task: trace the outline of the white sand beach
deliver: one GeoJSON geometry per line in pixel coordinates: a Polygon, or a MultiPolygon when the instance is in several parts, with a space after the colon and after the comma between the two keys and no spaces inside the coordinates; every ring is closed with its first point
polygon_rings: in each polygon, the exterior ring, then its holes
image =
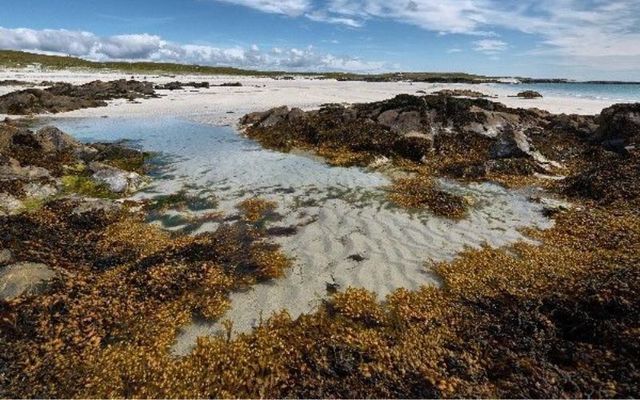
{"type": "MultiPolygon", "coordinates": [[[[610,106],[615,101],[564,97],[546,97],[539,99],[523,99],[512,97],[520,91],[517,85],[497,84],[442,84],[401,82],[377,83],[355,81],[345,82],[298,77],[294,80],[284,80],[239,76],[180,75],[176,76],[138,75],[73,71],[1,70],[0,80],[13,79],[34,82],[48,81],[78,84],[99,80],[129,79],[146,80],[156,83],[165,83],[178,80],[184,82],[197,81],[207,81],[214,85],[230,82],[241,82],[243,87],[212,87],[208,89],[197,89],[189,88],[172,91],[162,91],[163,97],[142,101],[138,105],[122,100],[112,101],[109,108],[84,109],[55,115],[60,118],[109,116],[113,118],[158,115],[168,115],[185,117],[202,122],[218,125],[225,124],[235,124],[240,116],[253,111],[259,111],[282,105],[301,108],[306,110],[316,108],[325,103],[351,103],[379,101],[401,94],[415,94],[421,91],[429,93],[443,89],[467,89],[479,91],[493,97],[491,100],[500,102],[510,107],[537,108],[554,113],[597,114],[604,108],[610,106]]],[[[21,88],[6,86],[0,88],[0,95],[21,88]]]]}

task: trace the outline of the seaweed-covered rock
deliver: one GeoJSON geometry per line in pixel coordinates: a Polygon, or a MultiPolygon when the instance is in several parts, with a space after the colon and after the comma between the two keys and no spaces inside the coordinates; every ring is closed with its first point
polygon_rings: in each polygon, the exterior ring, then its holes
{"type": "Polygon", "coordinates": [[[152,84],[148,82],[118,80],[109,82],[95,81],[81,85],[74,85],[67,83],[57,83],[47,89],[37,89],[33,88],[17,91],[0,96],[0,114],[7,114],[22,115],[34,113],[55,113],[79,109],[106,106],[106,100],[121,98],[132,100],[138,98],[144,98],[156,96],[152,84]]]}
{"type": "Polygon", "coordinates": [[[296,145],[335,149],[343,149],[368,156],[361,158],[364,165],[379,156],[391,157],[398,156],[414,161],[427,162],[434,157],[456,157],[486,161],[492,158],[529,158],[532,163],[541,163],[544,169],[553,164],[536,149],[528,136],[529,132],[542,130],[548,123],[549,115],[535,110],[512,109],[501,104],[481,99],[460,98],[447,96],[422,96],[400,95],[389,100],[346,107],[334,104],[325,105],[319,110],[306,112],[289,110],[286,106],[259,113],[248,114],[239,121],[245,127],[248,135],[259,140],[266,146],[286,150],[296,145]]]}
{"type": "Polygon", "coordinates": [[[640,145],[640,102],[633,104],[616,104],[603,110],[598,119],[599,125],[594,137],[596,141],[601,143],[606,147],[618,151],[623,151],[625,147],[640,145]]]}
{"type": "Polygon", "coordinates": [[[432,93],[433,95],[446,96],[456,96],[463,97],[480,98],[484,98],[491,97],[481,92],[467,89],[441,89],[443,90],[436,91],[432,93]]]}
{"type": "Polygon", "coordinates": [[[173,81],[165,84],[160,84],[155,86],[155,89],[160,90],[171,90],[169,91],[184,89],[184,87],[201,88],[210,88],[210,83],[205,81],[201,82],[189,82],[185,83],[177,81],[173,81]]]}
{"type": "Polygon", "coordinates": [[[519,98],[529,99],[542,98],[543,96],[539,92],[531,90],[528,90],[520,92],[515,96],[519,98]]]}

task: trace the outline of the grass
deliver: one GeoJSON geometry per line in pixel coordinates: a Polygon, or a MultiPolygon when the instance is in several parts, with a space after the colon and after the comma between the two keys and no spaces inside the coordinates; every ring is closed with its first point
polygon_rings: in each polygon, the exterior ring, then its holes
{"type": "Polygon", "coordinates": [[[72,193],[97,198],[106,198],[113,199],[118,197],[104,185],[99,184],[92,180],[90,177],[74,175],[66,175],[61,178],[63,186],[63,191],[70,194],[72,193]]]}
{"type": "Polygon", "coordinates": [[[6,50],[0,50],[0,66],[7,68],[19,68],[37,64],[50,69],[68,69],[73,68],[103,70],[107,71],[114,70],[130,73],[143,74],[196,74],[275,77],[285,75],[296,75],[315,76],[343,80],[389,81],[408,80],[438,82],[478,82],[494,79],[489,77],[462,73],[394,73],[373,75],[333,72],[324,73],[316,72],[294,72],[249,70],[223,66],[207,66],[187,64],[150,62],[125,62],[121,61],[105,62],[97,62],[69,56],[46,55],[20,51],[6,50]]]}

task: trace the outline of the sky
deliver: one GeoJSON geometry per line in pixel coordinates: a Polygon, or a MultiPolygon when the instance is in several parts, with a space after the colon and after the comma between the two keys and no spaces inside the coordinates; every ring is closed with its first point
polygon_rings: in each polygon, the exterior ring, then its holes
{"type": "Polygon", "coordinates": [[[499,76],[559,77],[574,79],[640,80],[640,0],[19,0],[0,0],[0,48],[71,55],[94,60],[150,60],[290,71],[350,71],[354,72],[419,71],[465,72],[499,76]]]}

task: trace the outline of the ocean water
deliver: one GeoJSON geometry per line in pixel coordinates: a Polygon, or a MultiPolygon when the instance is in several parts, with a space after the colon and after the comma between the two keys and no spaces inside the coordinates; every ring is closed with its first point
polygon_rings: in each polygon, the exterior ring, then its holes
{"type": "Polygon", "coordinates": [[[533,90],[538,92],[545,96],[561,96],[621,102],[640,102],[640,84],[606,84],[584,83],[537,83],[535,84],[495,84],[500,88],[512,88],[515,93],[526,90],[533,90]]]}

